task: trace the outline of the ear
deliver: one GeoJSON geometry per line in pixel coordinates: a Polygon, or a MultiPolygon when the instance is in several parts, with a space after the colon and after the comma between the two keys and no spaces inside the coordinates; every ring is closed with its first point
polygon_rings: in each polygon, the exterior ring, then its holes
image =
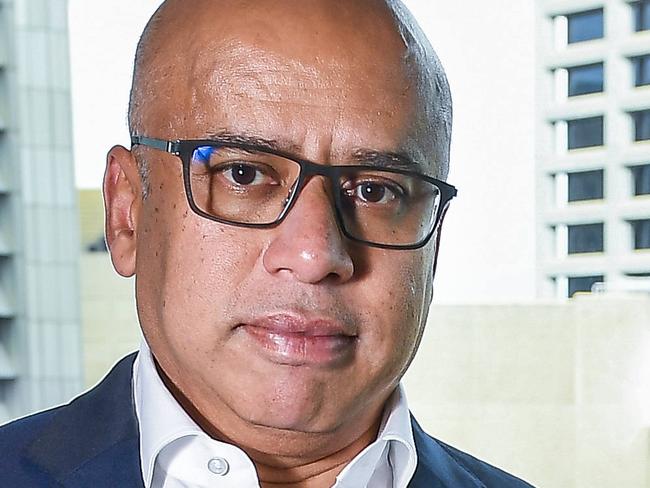
{"type": "Polygon", "coordinates": [[[105,232],[108,246],[114,268],[122,276],[129,277],[135,274],[138,214],[142,203],[142,186],[136,160],[132,152],[121,146],[115,146],[108,152],[106,169],[103,184],[103,190],[105,210],[105,232]]]}

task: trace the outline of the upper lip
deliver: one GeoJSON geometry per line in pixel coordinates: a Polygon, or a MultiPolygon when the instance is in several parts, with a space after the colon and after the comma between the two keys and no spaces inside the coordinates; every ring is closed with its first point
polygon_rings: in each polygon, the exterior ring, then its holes
{"type": "Polygon", "coordinates": [[[313,337],[326,336],[344,336],[355,337],[357,334],[353,327],[348,324],[334,319],[321,317],[308,317],[285,313],[277,313],[251,319],[240,325],[246,325],[266,329],[270,332],[278,334],[300,334],[313,337]]]}

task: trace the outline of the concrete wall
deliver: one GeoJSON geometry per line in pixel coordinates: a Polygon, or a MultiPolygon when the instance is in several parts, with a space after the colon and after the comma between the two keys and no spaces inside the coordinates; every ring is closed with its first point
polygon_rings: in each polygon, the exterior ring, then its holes
{"type": "Polygon", "coordinates": [[[81,258],[81,290],[82,298],[84,382],[87,388],[98,382],[118,359],[138,348],[141,336],[134,304],[134,280],[121,278],[113,269],[107,253],[82,253],[81,258]]]}
{"type": "Polygon", "coordinates": [[[641,488],[649,486],[650,364],[650,298],[645,296],[611,297],[595,295],[580,297],[567,303],[501,306],[452,306],[434,307],[430,315],[430,323],[418,355],[405,380],[412,410],[429,432],[443,440],[524,477],[537,486],[559,488],[641,488]]]}

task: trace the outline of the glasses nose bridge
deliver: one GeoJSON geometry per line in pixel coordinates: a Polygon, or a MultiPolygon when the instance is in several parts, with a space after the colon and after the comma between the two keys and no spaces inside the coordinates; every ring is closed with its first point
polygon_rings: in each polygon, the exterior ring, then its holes
{"type": "Polygon", "coordinates": [[[323,190],[327,199],[334,218],[340,230],[342,225],[340,218],[338,204],[338,199],[336,195],[338,174],[337,170],[333,167],[304,160],[295,160],[300,166],[300,173],[296,182],[296,186],[288,197],[286,209],[282,220],[290,213],[302,194],[304,189],[313,178],[319,176],[323,178],[325,182],[323,186],[323,190]]]}
{"type": "Polygon", "coordinates": [[[313,177],[318,176],[322,177],[327,183],[324,188],[332,206],[336,206],[336,199],[334,193],[336,190],[338,183],[338,173],[336,168],[326,165],[304,160],[300,160],[300,174],[298,180],[298,189],[297,187],[293,198],[294,202],[300,195],[305,187],[313,177]]]}
{"type": "Polygon", "coordinates": [[[312,176],[322,176],[329,181],[333,185],[336,183],[335,178],[337,171],[335,167],[306,160],[301,160],[300,162],[303,183],[306,183],[312,176]]]}

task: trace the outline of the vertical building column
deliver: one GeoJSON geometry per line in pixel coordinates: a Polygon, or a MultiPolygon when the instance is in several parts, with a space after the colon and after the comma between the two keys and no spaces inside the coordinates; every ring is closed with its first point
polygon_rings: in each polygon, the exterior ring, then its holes
{"type": "Polygon", "coordinates": [[[5,342],[17,376],[5,393],[4,402],[10,415],[14,416],[63,402],[80,391],[82,385],[78,261],[78,233],[76,193],[74,183],[67,21],[67,2],[63,0],[15,0],[5,5],[6,25],[11,34],[11,50],[8,54],[7,86],[11,117],[8,124],[7,152],[11,161],[10,167],[12,222],[8,232],[12,237],[10,285],[15,292],[10,299],[13,316],[5,342]]]}
{"type": "Polygon", "coordinates": [[[9,353],[10,347],[10,337],[16,326],[16,318],[15,301],[12,295],[15,273],[15,261],[13,252],[12,237],[14,230],[12,187],[10,178],[11,162],[11,153],[9,149],[10,125],[8,120],[10,100],[9,91],[9,73],[8,58],[10,33],[7,16],[8,8],[0,2],[0,421],[9,417],[10,413],[7,407],[10,394],[16,375],[15,368],[9,353]]]}

